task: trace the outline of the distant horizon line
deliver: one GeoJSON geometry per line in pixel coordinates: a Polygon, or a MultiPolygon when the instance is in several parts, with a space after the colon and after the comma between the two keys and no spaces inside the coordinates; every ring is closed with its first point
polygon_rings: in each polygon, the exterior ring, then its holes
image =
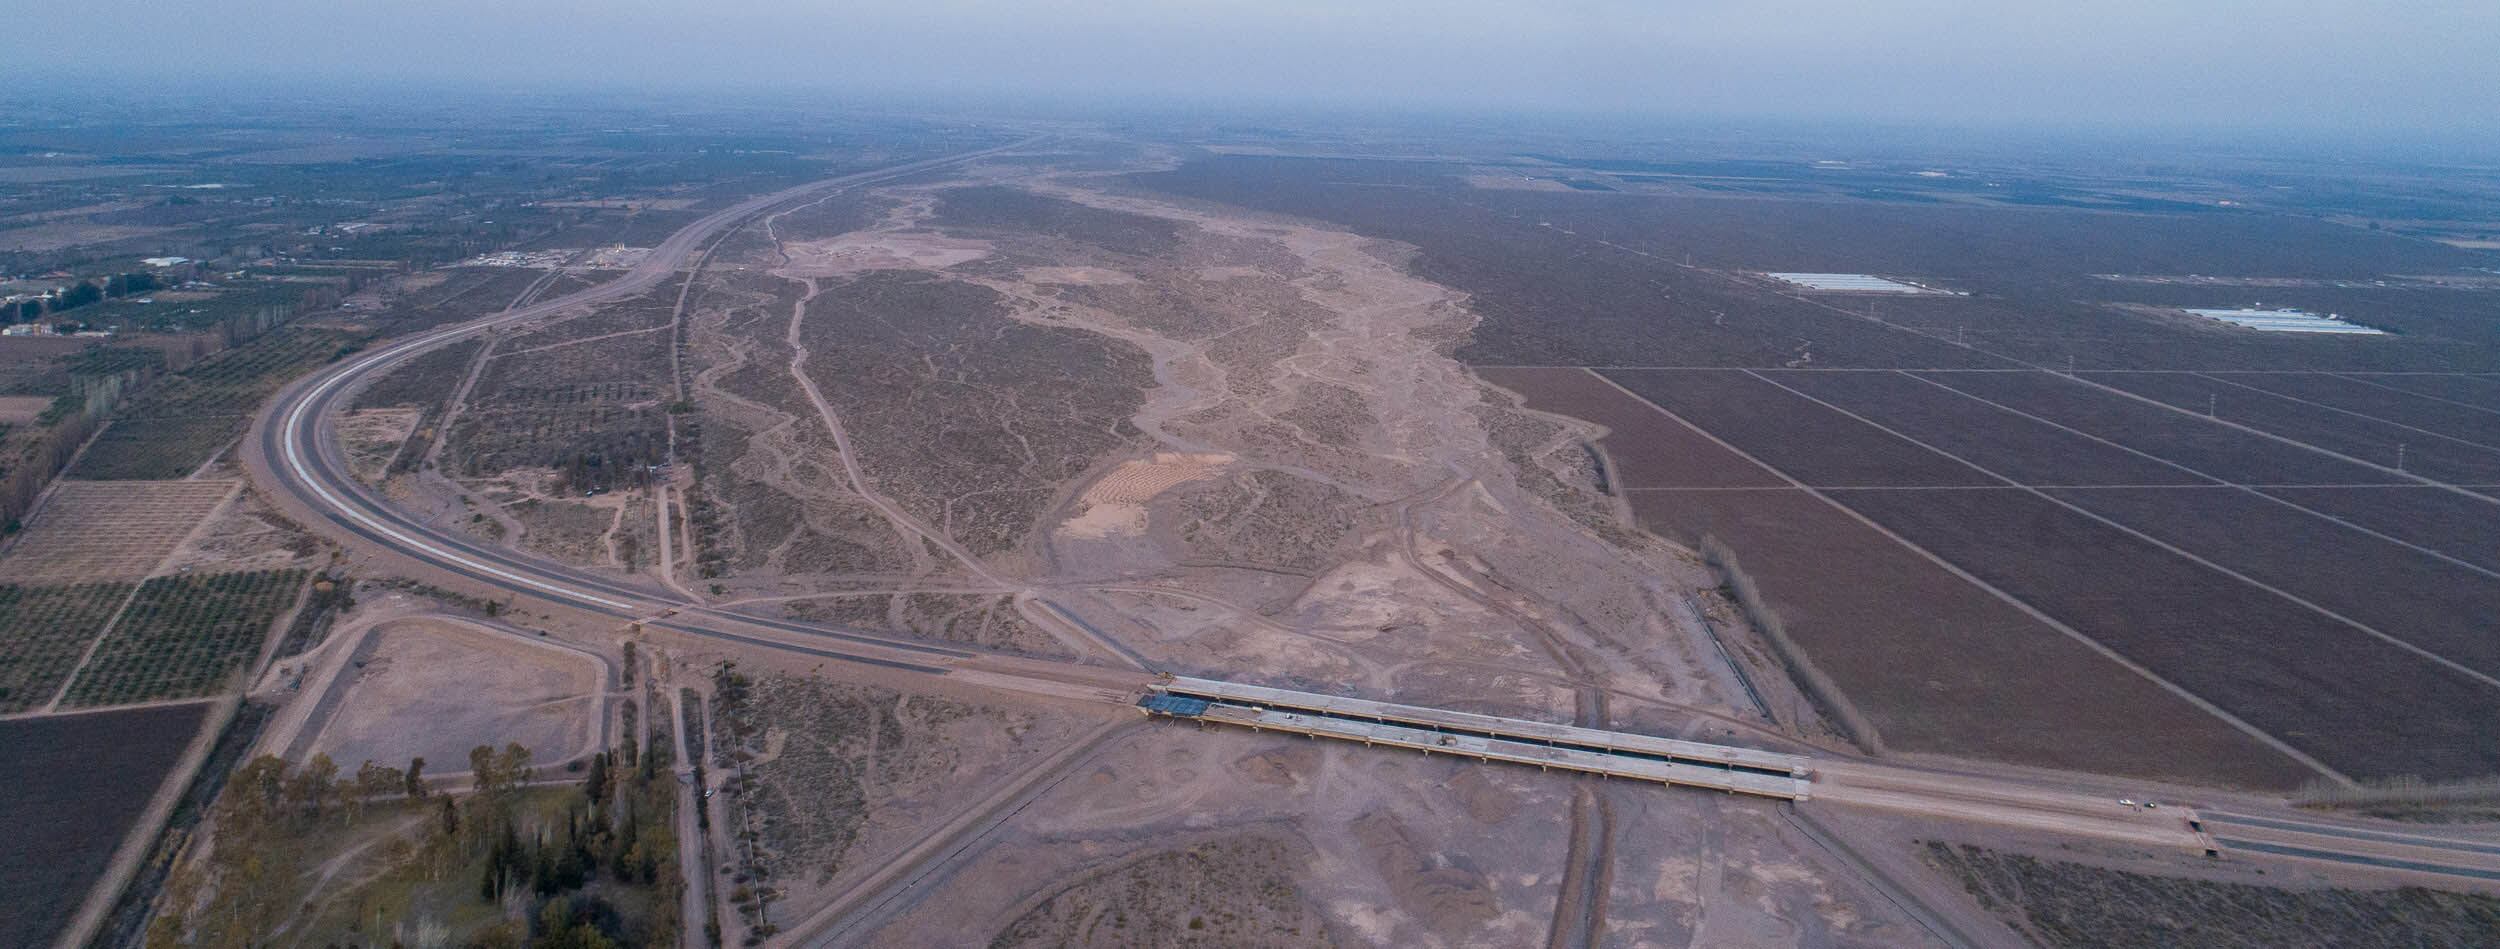
{"type": "MultiPolygon", "coordinates": [[[[2361,149],[2385,153],[2473,151],[2472,158],[2500,166],[2500,128],[2416,127],[2363,128],[2337,124],[2217,123],[2158,117],[2129,121],[2093,118],[2051,120],[2033,116],[1972,116],[1703,109],[1639,111],[1526,103],[1395,102],[1303,97],[1227,97],[1203,94],[1104,96],[1071,91],[1011,91],[744,80],[665,85],[601,79],[475,79],[438,76],[326,76],[313,86],[303,77],[241,72],[210,76],[139,73],[69,76],[0,66],[0,102],[41,102],[64,95],[116,100],[127,106],[170,105],[239,94],[263,97],[262,103],[236,102],[235,107],[286,102],[305,107],[408,107],[410,92],[427,92],[447,100],[420,104],[414,111],[453,105],[499,103],[518,108],[560,104],[574,108],[683,108],[697,104],[723,112],[817,108],[970,121],[1180,121],[1335,126],[1358,122],[1443,125],[1442,133],[1489,123],[1528,123],[1520,132],[1650,135],[1685,132],[1829,135],[1833,133],[1870,134],[1886,139],[1866,144],[1899,147],[1905,139],[1969,134],[2010,135],[2034,145],[2076,140],[2189,147],[2361,149]],[[724,94],[754,97],[748,102],[723,102],[724,94]],[[605,102],[580,103],[582,95],[600,96],[605,102]]],[[[0,120],[0,130],[27,127],[22,120],[0,120]]]]}

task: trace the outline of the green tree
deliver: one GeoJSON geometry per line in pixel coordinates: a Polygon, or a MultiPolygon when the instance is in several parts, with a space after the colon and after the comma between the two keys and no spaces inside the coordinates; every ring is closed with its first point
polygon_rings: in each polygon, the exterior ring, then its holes
{"type": "Polygon", "coordinates": [[[303,769],[286,781],[285,795],[288,802],[298,813],[307,818],[317,818],[336,795],[337,765],[325,754],[315,754],[303,769]]]}
{"type": "Polygon", "coordinates": [[[497,777],[494,749],[489,745],[474,746],[469,755],[474,790],[482,794],[490,794],[497,790],[500,783],[497,777]]]}
{"type": "Polygon", "coordinates": [[[101,288],[90,282],[80,282],[65,290],[55,299],[51,307],[54,313],[98,302],[104,297],[101,288]]]}
{"type": "Polygon", "coordinates": [[[594,754],[583,783],[586,795],[594,805],[604,801],[608,794],[609,774],[609,763],[608,754],[604,751],[594,754]]]}
{"type": "Polygon", "coordinates": [[[247,762],[235,772],[222,799],[230,815],[245,827],[254,830],[266,825],[279,815],[285,797],[288,769],[284,761],[272,755],[261,755],[247,762]]]}
{"type": "Polygon", "coordinates": [[[400,793],[404,787],[404,774],[398,769],[380,765],[368,759],[362,763],[353,780],[346,802],[352,813],[360,814],[368,803],[393,793],[400,793]]]}

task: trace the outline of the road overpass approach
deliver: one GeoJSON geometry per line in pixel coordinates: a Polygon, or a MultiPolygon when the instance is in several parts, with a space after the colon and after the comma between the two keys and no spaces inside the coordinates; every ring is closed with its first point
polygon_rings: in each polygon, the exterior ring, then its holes
{"type": "Polygon", "coordinates": [[[1808,759],[1788,754],[1487,715],[1255,686],[1203,678],[1175,677],[1158,684],[1139,704],[1147,714],[1405,749],[1730,792],[1793,801],[1809,798],[1808,759]]]}

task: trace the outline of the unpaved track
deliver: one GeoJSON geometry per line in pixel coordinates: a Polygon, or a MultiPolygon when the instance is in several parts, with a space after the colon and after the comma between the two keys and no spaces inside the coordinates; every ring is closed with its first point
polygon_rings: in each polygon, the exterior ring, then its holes
{"type": "MultiPolygon", "coordinates": [[[[704,949],[707,945],[703,922],[711,919],[715,904],[712,893],[713,859],[709,838],[702,832],[696,810],[708,806],[704,796],[708,789],[698,784],[685,724],[684,689],[668,686],[675,757],[673,769],[680,790],[675,825],[680,854],[680,873],[686,884],[681,891],[681,945],[686,949],[704,949]]],[[[699,743],[694,746],[708,748],[708,744],[699,743]]]]}
{"type": "Polygon", "coordinates": [[[1570,844],[1547,942],[1548,949],[1585,949],[1599,944],[1605,921],[1605,890],[1611,876],[1608,839],[1612,832],[1611,811],[1598,778],[1582,778],[1576,783],[1570,811],[1570,844]]]}
{"type": "Polygon", "coordinates": [[[989,795],[967,807],[907,849],[893,856],[875,873],[833,897],[826,905],[785,931],[789,945],[831,946],[861,935],[860,927],[887,913],[895,900],[909,898],[923,879],[970,851],[987,831],[1010,818],[1071,773],[1069,765],[1088,758],[1112,738],[1141,726],[1135,719],[1123,719],[1104,724],[1070,742],[1066,747],[1008,779],[989,795]]]}
{"type": "MultiPolygon", "coordinates": [[[[571,294],[427,333],[338,365],[288,387],[260,418],[246,454],[255,474],[288,506],[313,514],[313,521],[485,584],[606,615],[635,620],[688,604],[667,592],[631,580],[576,571],[510,551],[490,548],[413,522],[348,475],[330,431],[330,413],[360,381],[428,351],[503,326],[540,318],[571,308],[628,297],[664,280],[707,238],[775,206],[831,190],[851,188],[1018,147],[1013,145],[829,180],[754,199],[709,216],[672,236],[618,280],[571,294]]],[[[783,622],[724,617],[737,625],[759,624],[804,637],[837,639],[867,646],[889,646],[906,654],[965,655],[909,642],[783,622]]],[[[696,635],[711,634],[701,626],[681,622],[663,625],[696,635]]],[[[903,665],[878,655],[872,664],[903,665]]]]}

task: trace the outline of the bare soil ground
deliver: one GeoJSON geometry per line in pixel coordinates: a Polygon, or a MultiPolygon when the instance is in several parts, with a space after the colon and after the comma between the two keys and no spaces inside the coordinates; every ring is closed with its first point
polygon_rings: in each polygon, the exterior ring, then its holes
{"type": "Polygon", "coordinates": [[[425,757],[433,774],[465,770],[469,750],[479,745],[523,744],[540,764],[564,760],[596,742],[607,672],[602,660],[564,648],[524,640],[521,635],[485,629],[463,620],[419,617],[390,621],[353,640],[328,646],[353,652],[327,695],[307,697],[323,704],[310,726],[306,753],[325,753],[350,773],[363,760],[401,767],[412,757],[425,757]]]}
{"type": "Polygon", "coordinates": [[[961,643],[1000,652],[1071,658],[1070,648],[1021,614],[1006,595],[923,593],[872,593],[818,597],[785,602],[783,611],[790,617],[851,627],[887,630],[932,639],[961,643]]]}
{"type": "Polygon", "coordinates": [[[36,421],[51,404],[53,400],[45,396],[0,396],[0,424],[22,424],[36,421]]]}
{"type": "Polygon", "coordinates": [[[971,704],[957,699],[771,674],[719,692],[719,757],[708,764],[731,778],[722,813],[734,828],[736,872],[728,882],[748,892],[744,907],[763,899],[761,916],[741,915],[745,925],[788,924],[805,916],[975,801],[995,784],[1070,741],[1092,723],[1052,709],[971,704]]]}
{"type": "Polygon", "coordinates": [[[689,390],[701,408],[700,438],[694,449],[697,479],[688,493],[691,574],[734,591],[796,593],[816,590],[829,576],[844,574],[909,574],[931,570],[935,561],[916,538],[907,538],[852,488],[831,438],[791,373],[787,325],[801,289],[784,281],[750,274],[708,281],[699,310],[689,318],[701,369],[690,372],[689,390]]]}
{"type": "Polygon", "coordinates": [[[612,502],[603,504],[577,500],[530,497],[508,504],[505,508],[523,523],[525,532],[521,537],[522,546],[565,562],[596,564],[614,564],[616,557],[609,545],[611,537],[625,514],[625,506],[612,502]]]}
{"type": "Polygon", "coordinates": [[[13,582],[49,582],[139,578],[158,568],[192,530],[237,490],[232,481],[62,481],[22,533],[0,557],[0,578],[13,582]]]}
{"type": "MultiPolygon", "coordinates": [[[[867,943],[893,946],[930,944],[1543,945],[1565,869],[1572,779],[1315,741],[1173,725],[1147,726],[1071,769],[1067,777],[927,883],[867,943]]],[[[1607,945],[1915,945],[1924,936],[1872,893],[1847,880],[1784,831],[1771,806],[1627,786],[1607,793],[1620,814],[1608,902],[1599,922],[1607,945]]]]}
{"type": "MultiPolygon", "coordinates": [[[[1280,679],[1388,690],[1408,663],[1418,689],[1549,711],[1573,702],[1553,685],[1593,663],[1609,666],[1604,687],[1659,699],[1715,701],[1688,674],[1699,653],[1665,576],[1698,577],[1689,560],[1627,528],[1584,445],[1589,426],[1528,411],[1477,383],[1446,354],[1473,320],[1453,293],[1409,276],[1398,247],[1284,222],[1231,217],[1106,191],[1081,178],[1037,178],[1022,167],[973,184],[890,187],[866,208],[828,214],[853,231],[790,241],[751,262],[780,276],[780,290],[746,275],[720,282],[756,301],[802,299],[806,371],[847,433],[868,488],[903,515],[882,540],[934,535],[1015,576],[1081,579],[1110,614],[1096,622],[1142,624],[1147,653],[1189,669],[1259,668],[1280,679]],[[902,247],[961,251],[914,258],[902,247]]],[[[697,339],[715,354],[696,379],[713,452],[731,419],[749,451],[712,471],[755,471],[744,485],[706,475],[731,531],[768,541],[727,544],[750,558],[788,543],[787,491],[849,501],[859,493],[826,459],[801,467],[815,407],[771,372],[797,357],[770,341],[771,314],[729,310],[697,324],[697,339]]],[[[868,562],[876,572],[953,570],[914,539],[902,539],[903,553],[868,562]]],[[[854,515],[847,535],[874,540],[879,524],[854,515]]],[[[732,570],[771,574],[775,565],[748,559],[732,570]]]]}
{"type": "Polygon", "coordinates": [[[411,407],[394,407],[353,410],[341,415],[337,423],[337,433],[354,474],[360,479],[371,482],[384,476],[425,416],[424,410],[411,407]]]}
{"type": "Polygon", "coordinates": [[[326,545],[280,515],[256,490],[243,490],[205,522],[163,563],[165,572],[251,571],[312,568],[324,562],[326,545]]]}

